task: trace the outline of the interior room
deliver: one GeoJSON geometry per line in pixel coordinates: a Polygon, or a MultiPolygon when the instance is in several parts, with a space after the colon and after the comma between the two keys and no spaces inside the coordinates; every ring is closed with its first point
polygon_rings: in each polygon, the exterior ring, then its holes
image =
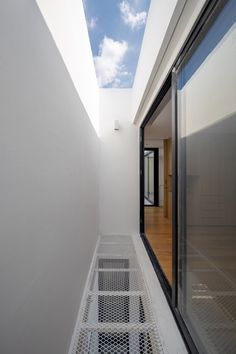
{"type": "Polygon", "coordinates": [[[151,247],[164,274],[170,285],[172,284],[172,144],[171,113],[171,91],[169,90],[164,97],[145,127],[144,132],[144,211],[145,221],[144,219],[145,234],[151,247]]]}

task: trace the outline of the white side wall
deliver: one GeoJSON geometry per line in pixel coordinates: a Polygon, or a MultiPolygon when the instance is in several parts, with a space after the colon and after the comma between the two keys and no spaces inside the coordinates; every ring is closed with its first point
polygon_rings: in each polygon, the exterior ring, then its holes
{"type": "Polygon", "coordinates": [[[39,10],[34,1],[29,0],[13,1],[15,0],[0,1],[0,162],[1,167],[0,182],[1,195],[0,204],[0,353],[9,354],[63,354],[67,353],[77,314],[83,289],[96,241],[98,228],[98,172],[99,144],[97,136],[39,10]]]}
{"type": "Polygon", "coordinates": [[[99,132],[99,93],[95,70],[85,17],[82,0],[36,0],[51,33],[59,50],[74,84],[96,131],[99,132]]]}
{"type": "Polygon", "coordinates": [[[101,149],[100,182],[100,232],[103,234],[127,234],[137,233],[139,229],[139,184],[138,131],[138,127],[133,125],[130,118],[131,114],[131,98],[132,90],[128,89],[100,89],[100,127],[101,149]],[[114,120],[119,120],[120,124],[120,131],[114,131],[114,120]]]}

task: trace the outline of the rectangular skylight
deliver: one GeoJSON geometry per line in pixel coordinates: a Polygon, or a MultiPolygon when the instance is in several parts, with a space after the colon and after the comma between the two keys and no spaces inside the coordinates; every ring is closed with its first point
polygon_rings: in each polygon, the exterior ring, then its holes
{"type": "Polygon", "coordinates": [[[106,88],[132,88],[144,32],[150,1],[148,0],[83,0],[89,35],[99,87],[106,88]]]}

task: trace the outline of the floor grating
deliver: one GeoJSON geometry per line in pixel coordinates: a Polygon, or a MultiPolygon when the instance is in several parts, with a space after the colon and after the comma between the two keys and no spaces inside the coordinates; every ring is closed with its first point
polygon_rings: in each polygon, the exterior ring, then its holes
{"type": "Polygon", "coordinates": [[[81,305],[81,314],[74,345],[73,354],[97,353],[132,354],[138,353],[147,354],[159,354],[164,353],[148,292],[144,280],[141,269],[138,264],[132,238],[128,236],[102,236],[97,249],[97,255],[90,274],[90,279],[84,299],[81,305]]]}

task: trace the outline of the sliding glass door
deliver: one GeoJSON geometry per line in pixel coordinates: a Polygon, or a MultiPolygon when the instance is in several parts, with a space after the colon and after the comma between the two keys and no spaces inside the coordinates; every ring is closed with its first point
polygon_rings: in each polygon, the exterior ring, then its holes
{"type": "Polygon", "coordinates": [[[236,347],[236,0],[223,1],[208,23],[207,27],[195,42],[177,71],[177,105],[178,139],[178,230],[179,237],[178,252],[178,307],[185,322],[198,348],[200,353],[236,353],[236,347]]]}

